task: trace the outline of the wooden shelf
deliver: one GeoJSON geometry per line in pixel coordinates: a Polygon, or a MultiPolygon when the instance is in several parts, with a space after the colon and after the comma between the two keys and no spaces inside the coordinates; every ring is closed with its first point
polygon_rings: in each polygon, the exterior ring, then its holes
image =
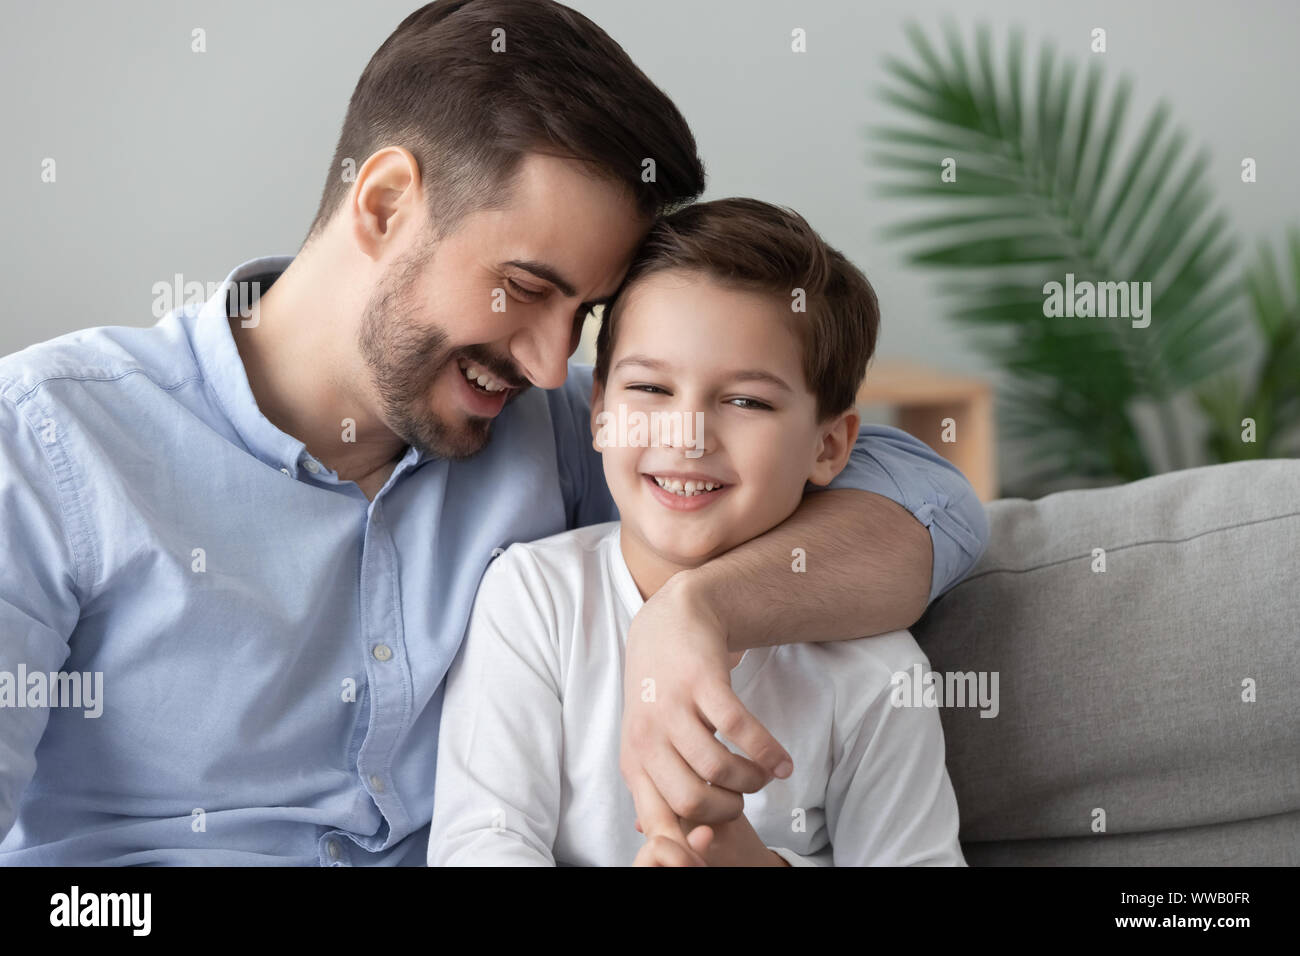
{"type": "Polygon", "coordinates": [[[896,413],[896,426],[920,439],[961,470],[971,483],[982,502],[998,497],[996,466],[996,444],[992,385],[984,380],[947,372],[908,360],[883,360],[871,366],[857,395],[857,405],[882,405],[892,407],[896,413]],[[944,421],[947,417],[953,419],[955,441],[943,442],[944,421]]]}

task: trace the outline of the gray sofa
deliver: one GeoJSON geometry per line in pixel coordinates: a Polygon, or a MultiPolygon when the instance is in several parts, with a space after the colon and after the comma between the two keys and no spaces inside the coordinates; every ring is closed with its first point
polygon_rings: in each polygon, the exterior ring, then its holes
{"type": "Polygon", "coordinates": [[[961,812],[961,840],[970,865],[1300,865],[1300,459],[1237,463],[1185,470],[1117,487],[1059,493],[1034,501],[1007,499],[989,503],[990,547],[967,579],[936,601],[912,630],[937,673],[998,672],[998,715],[982,718],[978,707],[941,707],[949,768],[961,812]],[[1093,571],[1095,547],[1105,551],[1105,572],[1093,571]],[[1242,700],[1253,681],[1255,701],[1242,700]]]}

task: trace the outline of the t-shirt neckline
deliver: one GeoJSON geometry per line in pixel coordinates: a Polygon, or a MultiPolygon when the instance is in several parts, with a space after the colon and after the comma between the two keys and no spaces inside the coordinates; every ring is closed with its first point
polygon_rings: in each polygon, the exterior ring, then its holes
{"type": "MultiPolygon", "coordinates": [[[[645,602],[623,556],[621,549],[621,523],[616,523],[603,542],[610,575],[619,596],[631,616],[635,616],[645,602]]],[[[773,645],[746,649],[740,662],[730,672],[733,691],[738,693],[748,686],[774,650],[773,645]]],[[[625,644],[627,635],[623,632],[619,639],[625,644]]]]}

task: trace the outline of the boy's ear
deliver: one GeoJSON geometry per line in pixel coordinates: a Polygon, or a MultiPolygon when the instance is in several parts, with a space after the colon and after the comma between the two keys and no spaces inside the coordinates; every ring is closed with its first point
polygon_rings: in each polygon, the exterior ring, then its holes
{"type": "Polygon", "coordinates": [[[603,411],[604,397],[604,391],[601,382],[593,374],[593,382],[590,406],[590,425],[592,433],[592,446],[598,452],[602,452],[603,450],[598,440],[601,430],[598,423],[598,418],[603,411]]]}
{"type": "Polygon", "coordinates": [[[842,413],[821,426],[821,434],[818,454],[807,480],[818,486],[828,485],[843,469],[847,463],[857,439],[861,419],[855,408],[842,413]]]}

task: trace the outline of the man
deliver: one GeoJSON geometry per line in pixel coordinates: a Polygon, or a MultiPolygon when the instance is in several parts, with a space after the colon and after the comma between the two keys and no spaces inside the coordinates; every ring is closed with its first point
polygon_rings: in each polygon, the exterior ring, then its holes
{"type": "MultiPolygon", "coordinates": [[[[151,329],[99,328],[61,337],[0,360],[0,526],[8,556],[0,572],[0,844],[0,864],[150,863],[376,865],[420,864],[429,827],[443,677],[458,649],[477,584],[489,560],[509,544],[616,517],[588,434],[591,369],[568,365],[586,315],[613,295],[653,215],[699,196],[705,179],[690,131],[674,106],[591,21],[550,0],[439,0],[410,15],[372,57],[353,94],[315,224],[297,257],[250,260],[204,306],[177,309],[151,329]],[[74,675],[85,689],[103,677],[99,716],[67,699],[74,675]]],[[[858,637],[907,627],[975,562],[988,536],[982,509],[965,480],[932,451],[894,429],[866,429],[843,476],[772,531],[665,586],[635,619],[628,640],[622,766],[644,833],[682,838],[678,819],[723,822],[740,814],[743,795],[788,772],[789,756],[730,692],[728,652],[762,644],[858,637]],[[791,580],[794,549],[803,549],[810,570],[791,580]],[[752,759],[728,753],[713,733],[720,730],[752,759]]]]}

